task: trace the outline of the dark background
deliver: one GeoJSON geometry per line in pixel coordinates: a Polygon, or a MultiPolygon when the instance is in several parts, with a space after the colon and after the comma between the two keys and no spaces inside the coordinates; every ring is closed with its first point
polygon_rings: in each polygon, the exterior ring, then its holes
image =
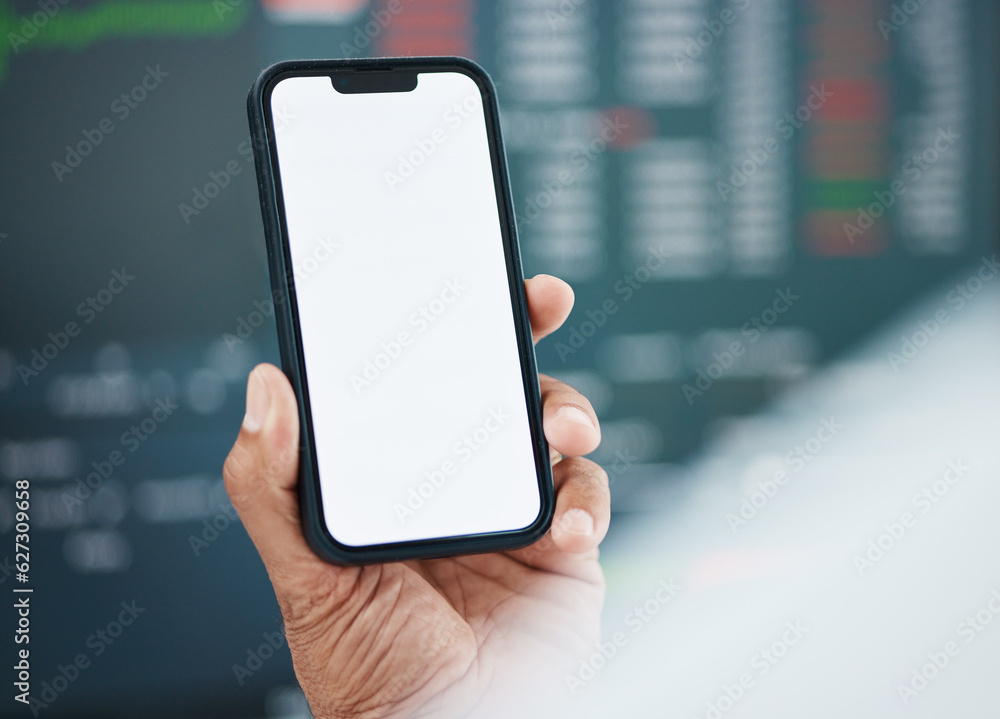
{"type": "MultiPolygon", "coordinates": [[[[246,91],[263,66],[281,59],[389,54],[462,54],[481,62],[497,82],[526,274],[553,273],[573,283],[578,303],[565,328],[537,349],[540,367],[588,392],[602,418],[605,440],[593,457],[609,467],[622,456],[633,466],[615,485],[616,528],[669,484],[726,419],[752,413],[787,386],[849,349],[919,296],[996,249],[997,12],[992,2],[930,0],[893,29],[891,3],[792,2],[576,3],[467,2],[330,3],[321,12],[282,2],[73,2],[39,24],[35,2],[0,3],[0,143],[0,408],[0,558],[13,554],[13,480],[32,481],[32,695],[82,652],[93,661],[42,713],[49,716],[276,716],[302,708],[284,647],[240,684],[234,672],[281,622],[263,567],[240,525],[229,520],[220,467],[242,419],[245,376],[255,361],[277,361],[273,320],[267,317],[242,344],[225,341],[270,293],[245,112],[246,91]],[[852,244],[842,229],[898,178],[906,191],[852,244]],[[91,499],[67,503],[68,491],[117,449],[126,458],[91,499]],[[747,351],[689,403],[683,390],[734,340],[747,351]],[[88,638],[118,617],[121,602],[134,600],[145,612],[98,656],[88,638]],[[671,260],[627,301],[615,288],[661,244],[671,260]],[[58,178],[52,167],[107,117],[115,126],[73,171],[58,178]],[[88,324],[76,309],[123,269],[136,278],[88,324]],[[755,343],[740,329],[770,306],[779,289],[801,296],[755,343]],[[725,201],[717,187],[772,136],[778,149],[725,201]],[[203,210],[185,219],[179,209],[232,161],[241,169],[203,210]],[[833,94],[788,140],[775,127],[821,85],[833,94]],[[121,437],[168,397],[180,407],[140,444],[124,444],[121,437]],[[112,104],[146,77],[148,65],[169,74],[123,120],[112,104]],[[917,179],[904,168],[949,126],[961,137],[917,179]],[[81,328],[35,377],[18,371],[72,320],[81,328]],[[618,118],[629,126],[607,146],[585,154],[606,120],[618,118]],[[584,324],[610,298],[621,308],[600,328],[584,324]],[[570,354],[572,330],[593,335],[570,354]],[[25,18],[39,33],[26,38],[25,18]]],[[[25,715],[22,707],[5,697],[2,714],[25,715]]],[[[4,591],[15,579],[1,571],[4,591]]]]}

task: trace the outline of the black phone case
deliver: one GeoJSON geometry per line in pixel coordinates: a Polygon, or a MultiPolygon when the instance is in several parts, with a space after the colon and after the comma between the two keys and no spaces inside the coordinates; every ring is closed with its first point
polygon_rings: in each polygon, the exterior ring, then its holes
{"type": "Polygon", "coordinates": [[[504,151],[502,144],[495,89],[487,73],[471,60],[455,57],[414,57],[280,62],[264,70],[252,86],[247,101],[252,144],[266,240],[269,269],[282,366],[297,395],[300,424],[300,442],[298,490],[303,533],[311,548],[321,557],[334,564],[354,565],[509,550],[529,545],[543,537],[551,524],[555,501],[548,446],[542,430],[542,408],[504,151]],[[308,388],[299,329],[295,289],[288,246],[273,127],[270,123],[270,90],[279,78],[295,75],[325,75],[344,72],[389,71],[396,69],[421,72],[456,71],[471,76],[482,92],[494,177],[518,346],[540,493],[540,513],[534,522],[523,530],[354,547],[337,542],[326,527],[322,507],[308,388]]]}

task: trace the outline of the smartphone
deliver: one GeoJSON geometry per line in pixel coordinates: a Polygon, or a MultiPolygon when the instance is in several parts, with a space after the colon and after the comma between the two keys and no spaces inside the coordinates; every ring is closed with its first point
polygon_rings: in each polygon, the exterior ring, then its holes
{"type": "Polygon", "coordinates": [[[548,448],[542,430],[541,403],[494,86],[483,69],[467,59],[441,57],[284,62],[266,69],[251,88],[248,107],[283,368],[297,393],[301,425],[299,490],[303,530],[314,552],[336,564],[359,564],[513,549],[539,540],[551,524],[554,496],[548,448]]]}

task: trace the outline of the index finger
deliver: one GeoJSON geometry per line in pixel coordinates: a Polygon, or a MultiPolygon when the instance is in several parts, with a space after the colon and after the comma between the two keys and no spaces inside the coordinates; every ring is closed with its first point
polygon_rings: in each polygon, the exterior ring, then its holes
{"type": "Polygon", "coordinates": [[[525,281],[525,289],[534,343],[557,330],[567,318],[574,304],[574,293],[570,286],[562,280],[552,276],[541,274],[525,281]]]}

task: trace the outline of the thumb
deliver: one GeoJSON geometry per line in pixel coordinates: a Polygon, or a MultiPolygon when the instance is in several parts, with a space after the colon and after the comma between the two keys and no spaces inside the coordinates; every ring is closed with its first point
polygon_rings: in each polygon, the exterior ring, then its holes
{"type": "Polygon", "coordinates": [[[320,560],[308,546],[301,531],[298,498],[296,494],[299,445],[299,420],[295,395],[285,375],[274,365],[260,364],[249,374],[247,390],[247,411],[238,437],[226,460],[223,471],[225,486],[230,498],[265,565],[279,601],[284,608],[291,608],[317,591],[317,577],[333,578],[336,568],[320,560]]]}

